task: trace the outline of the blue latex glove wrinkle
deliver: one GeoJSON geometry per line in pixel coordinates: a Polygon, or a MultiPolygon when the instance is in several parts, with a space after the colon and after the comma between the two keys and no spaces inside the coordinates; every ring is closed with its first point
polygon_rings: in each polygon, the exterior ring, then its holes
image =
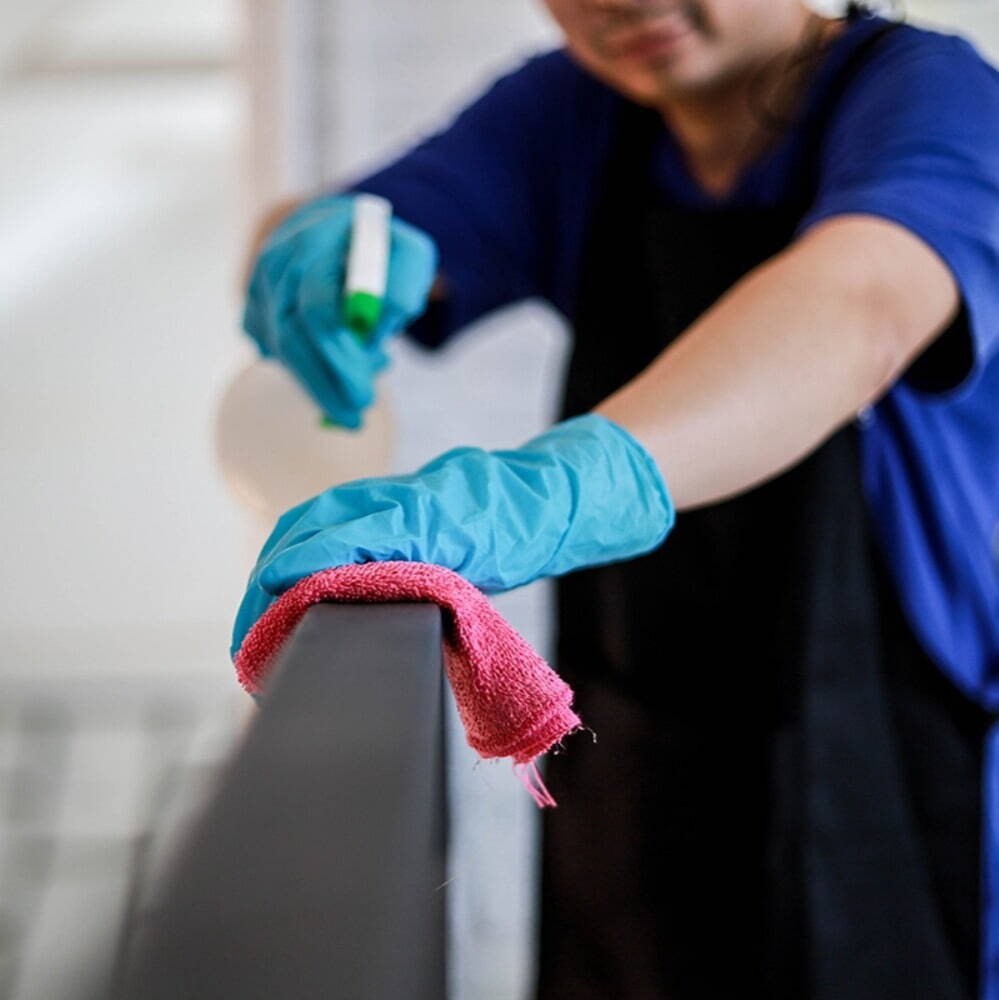
{"type": "Polygon", "coordinates": [[[234,655],[246,633],[276,597],[306,576],[333,566],[370,561],[404,560],[426,562],[451,568],[485,592],[500,592],[543,578],[640,555],[660,545],[676,518],[668,491],[652,458],[627,431],[601,416],[591,414],[564,421],[515,450],[489,452],[476,448],[457,448],[443,454],[413,474],[363,479],[337,486],[284,513],[262,549],[235,622],[232,650],[234,655]]]}
{"type": "Polygon", "coordinates": [[[263,356],[282,361],[330,420],[350,429],[361,426],[363,410],[374,400],[374,376],[389,363],[383,348],[385,341],[423,313],[437,268],[437,252],[432,240],[423,232],[396,218],[392,219],[387,284],[379,322],[363,344],[344,321],[342,294],[353,215],[352,196],[323,196],[299,208],[274,229],[258,257],[249,283],[243,325],[263,356]]]}

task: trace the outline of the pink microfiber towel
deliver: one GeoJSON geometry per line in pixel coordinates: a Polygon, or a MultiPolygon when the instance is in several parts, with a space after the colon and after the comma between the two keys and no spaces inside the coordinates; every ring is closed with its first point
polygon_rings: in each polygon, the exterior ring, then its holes
{"type": "Polygon", "coordinates": [[[311,605],[321,602],[376,603],[403,601],[436,602],[444,611],[444,664],[470,746],[484,758],[512,757],[514,769],[539,806],[556,805],[537,772],[536,759],[582,724],[571,708],[573,691],[501,616],[479,590],[449,569],[419,562],[390,561],[355,564],[323,570],[299,581],[268,608],[246,635],[235,660],[239,681],[249,692],[256,693],[277,651],[311,605]]]}

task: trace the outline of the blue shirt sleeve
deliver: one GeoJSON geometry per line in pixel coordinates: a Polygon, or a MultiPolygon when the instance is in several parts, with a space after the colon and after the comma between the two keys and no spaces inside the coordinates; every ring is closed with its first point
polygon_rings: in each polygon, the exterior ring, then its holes
{"type": "Polygon", "coordinates": [[[446,297],[410,328],[409,335],[429,348],[440,345],[450,334],[496,308],[531,297],[550,297],[550,273],[557,237],[555,167],[564,130],[559,124],[560,105],[577,72],[562,52],[554,52],[530,60],[518,70],[498,80],[485,94],[463,111],[447,129],[431,137],[393,163],[353,185],[353,189],[379,194],[391,200],[398,216],[429,233],[437,244],[446,297]]]}
{"type": "Polygon", "coordinates": [[[961,38],[902,27],[857,79],[839,107],[825,139],[817,200],[800,225],[799,233],[828,217],[852,213],[873,214],[897,222],[925,241],[951,269],[962,293],[963,309],[960,319],[910,370],[920,388],[948,390],[981,368],[999,348],[999,75],[961,38]]]}

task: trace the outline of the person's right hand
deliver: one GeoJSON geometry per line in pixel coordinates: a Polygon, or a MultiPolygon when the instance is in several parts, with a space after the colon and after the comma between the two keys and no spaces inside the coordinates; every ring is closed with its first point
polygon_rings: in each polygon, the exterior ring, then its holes
{"type": "Polygon", "coordinates": [[[349,428],[361,427],[363,410],[374,400],[373,377],[389,363],[382,348],[388,337],[398,332],[423,313],[436,272],[437,252],[429,235],[393,217],[386,291],[380,318],[373,332],[363,339],[345,325],[342,313],[342,294],[353,212],[352,196],[324,196],[301,206],[277,226],[263,245],[250,277],[243,326],[264,356],[282,361],[331,421],[349,428]]]}

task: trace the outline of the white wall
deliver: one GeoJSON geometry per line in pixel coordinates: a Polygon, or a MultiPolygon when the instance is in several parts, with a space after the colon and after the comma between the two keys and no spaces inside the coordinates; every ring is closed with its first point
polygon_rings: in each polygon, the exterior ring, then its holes
{"type": "Polygon", "coordinates": [[[240,103],[235,77],[220,61],[235,44],[235,9],[227,0],[192,3],[189,17],[138,16],[144,6],[103,1],[62,6],[59,17],[28,24],[20,11],[4,10],[4,26],[14,20],[21,48],[9,53],[0,82],[0,131],[5,139],[0,165],[0,338],[0,466],[3,476],[3,558],[0,565],[0,670],[4,676],[225,669],[225,635],[245,559],[239,527],[214,472],[209,441],[215,399],[232,366],[245,349],[236,333],[240,103]]]}
{"type": "Polygon", "coordinates": [[[994,61],[999,60],[999,2],[995,0],[909,0],[903,6],[913,22],[961,34],[973,41],[981,51],[994,61]]]}

